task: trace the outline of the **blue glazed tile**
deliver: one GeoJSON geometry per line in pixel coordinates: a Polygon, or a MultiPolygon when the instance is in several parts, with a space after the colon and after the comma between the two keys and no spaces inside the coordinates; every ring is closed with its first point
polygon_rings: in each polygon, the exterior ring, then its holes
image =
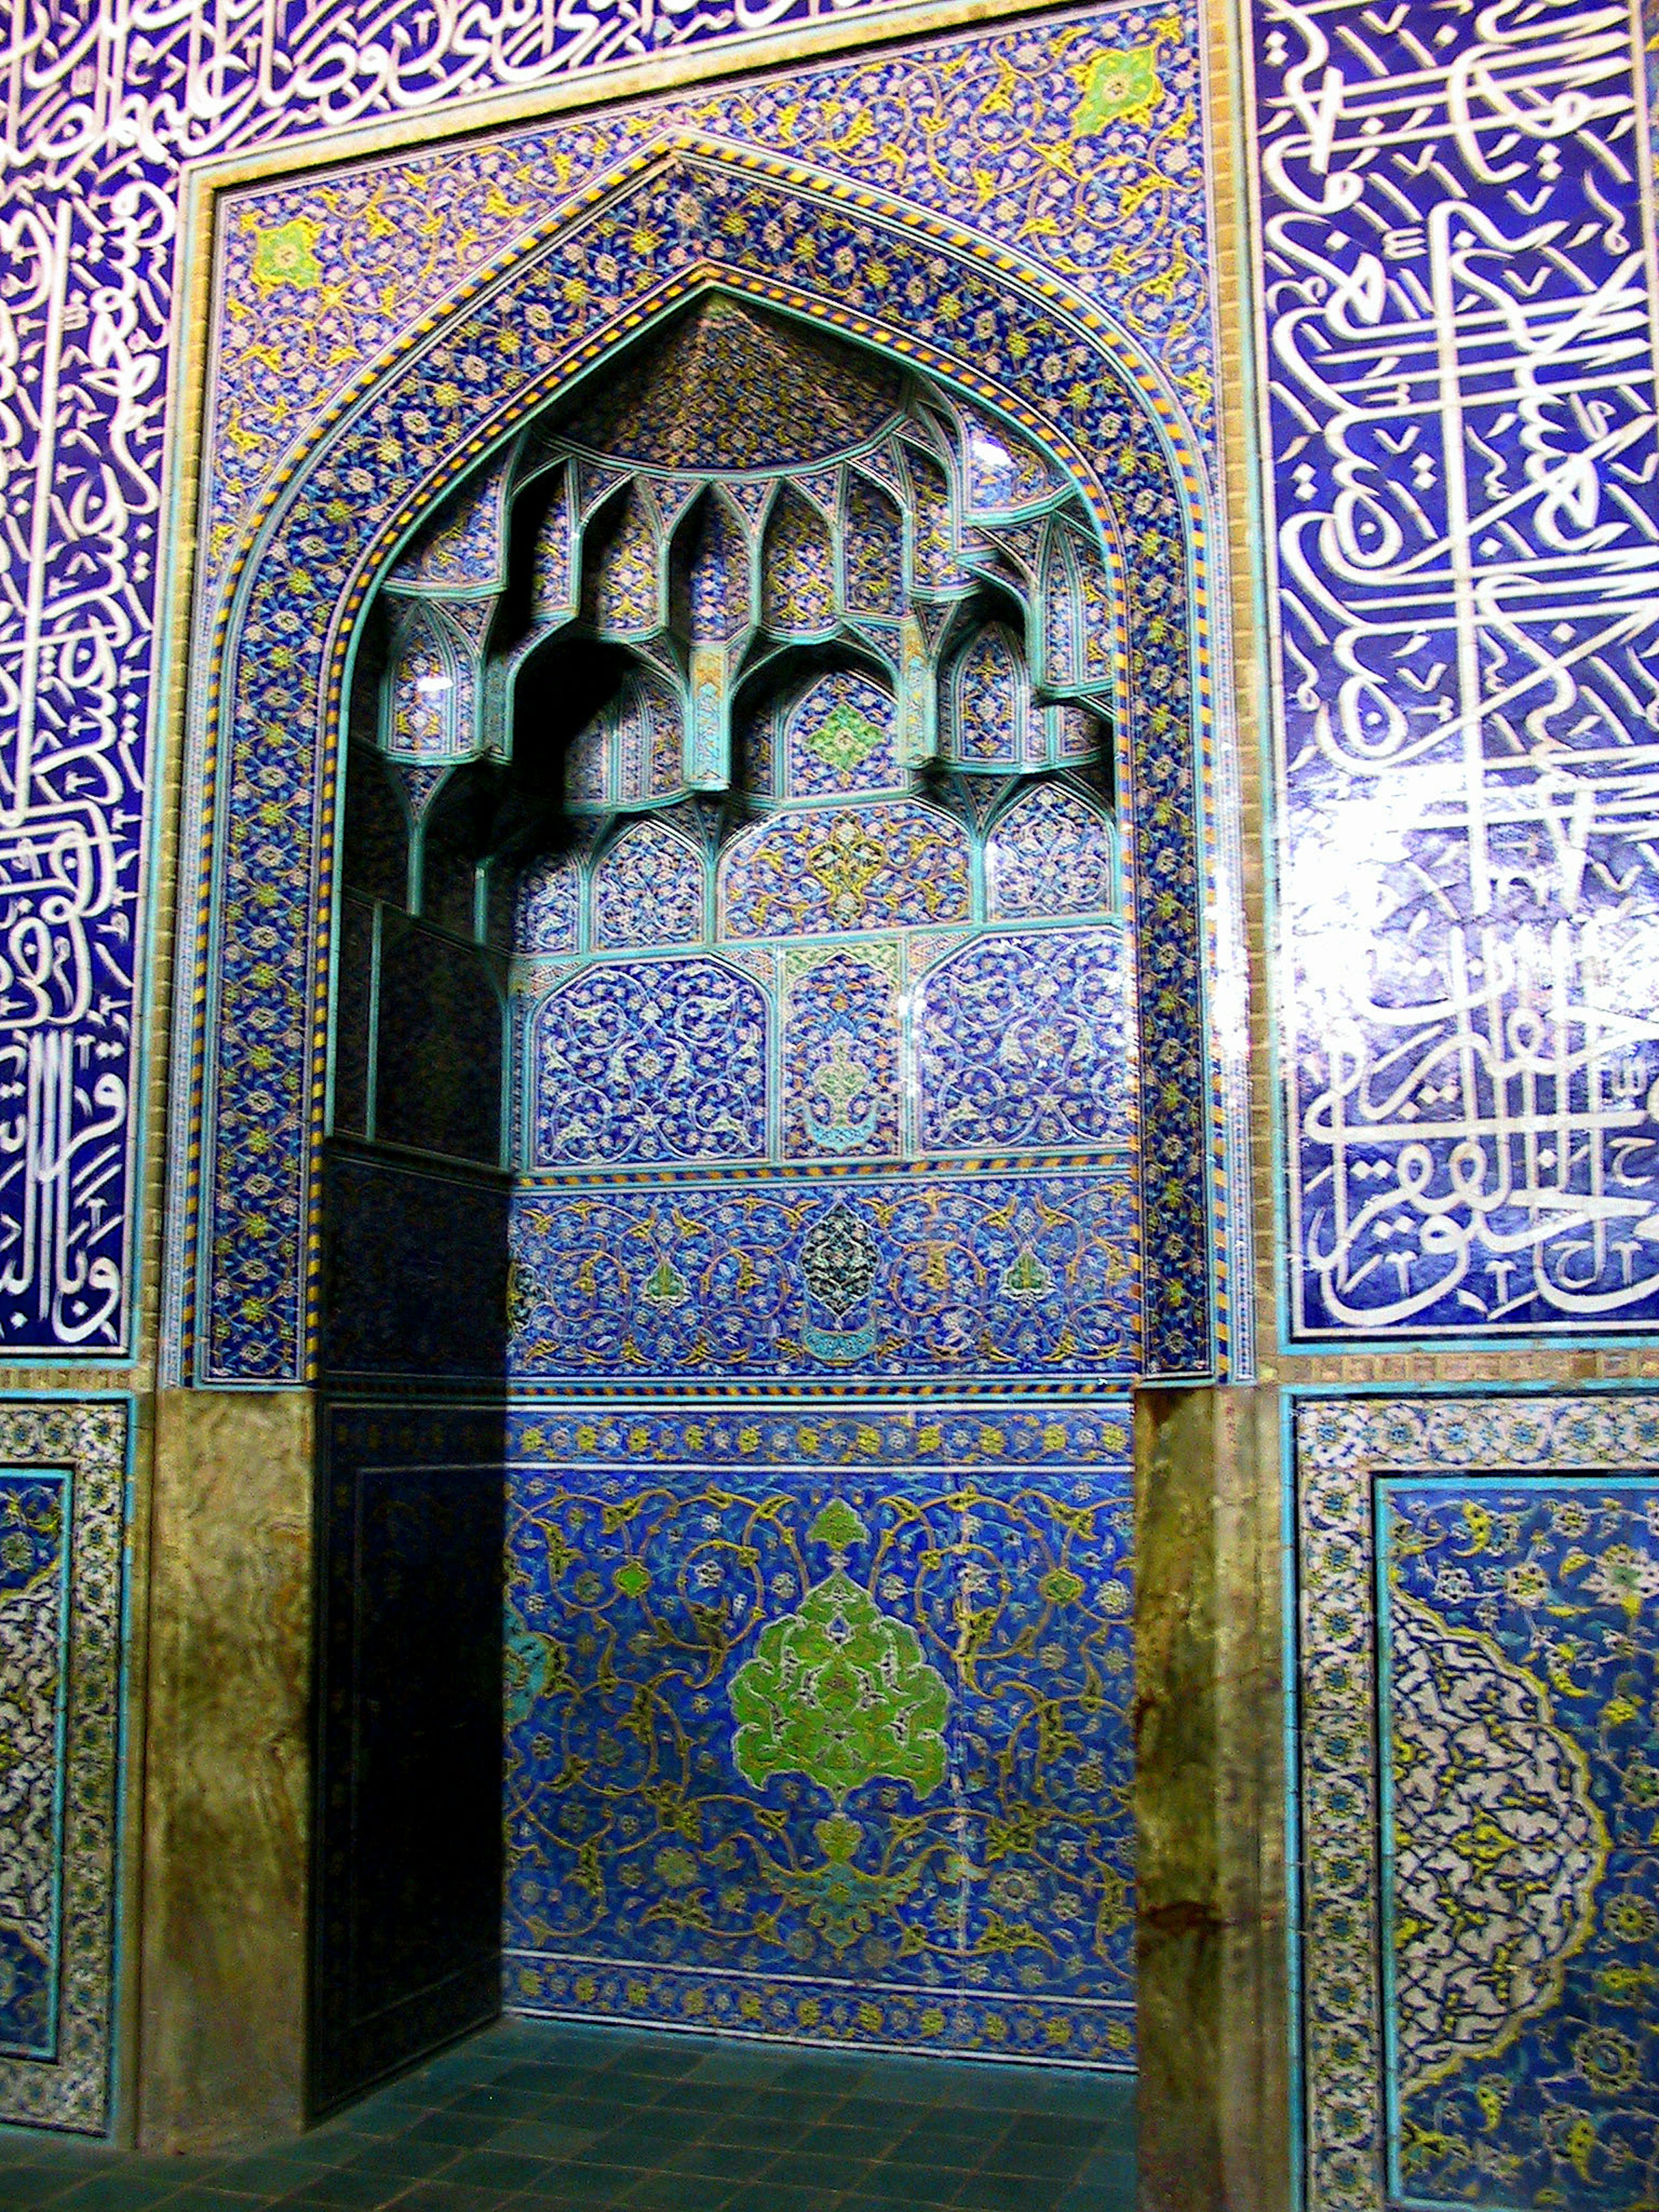
{"type": "Polygon", "coordinates": [[[514,1296],[511,1373],[520,1386],[564,1376],[819,1378],[956,1377],[1127,1376],[1138,1371],[1140,1322],[1133,1251],[1135,1191],[1127,1172],[1109,1169],[1048,1176],[959,1173],[817,1183],[803,1176],[754,1176],[733,1184],[682,1182],[669,1189],[528,1185],[514,1194],[513,1240],[514,1296]]]}
{"type": "Polygon", "coordinates": [[[894,945],[795,957],[799,965],[786,990],[781,1056],[785,1155],[825,1159],[893,1156],[901,1151],[900,1011],[894,945]]]}
{"type": "Polygon", "coordinates": [[[921,1144],[927,1152],[1132,1149],[1133,1140],[1127,948],[1119,931],[1000,933],[951,956],[927,972],[917,1000],[921,1144]]]}
{"type": "MultiPolygon", "coordinates": [[[[835,2042],[1056,2053],[1103,2065],[1129,2063],[1130,1960],[1123,1944],[1133,1815],[1120,1776],[1127,1759],[1127,1476],[1103,1470],[1042,1485],[1006,1468],[696,1465],[611,1456],[571,1466],[521,1457],[528,1431],[547,1448],[543,1419],[524,1407],[514,1413],[509,1543],[507,2001],[512,2008],[659,2020],[835,2042]]],[[[612,1418],[604,1431],[623,1451],[720,1426],[681,1414],[612,1418]]]]}
{"type": "Polygon", "coordinates": [[[1659,1688],[1659,1483],[1540,1477],[1525,1485],[1393,1481],[1383,1491],[1389,1583],[1384,1613],[1386,1765],[1393,1819],[1383,1902],[1392,1935],[1391,2040],[1398,2113],[1390,2161],[1411,2195],[1484,2203],[1565,2201],[1586,2209],[1620,2204],[1659,2138],[1659,2057],[1644,2014],[1659,1984],[1659,1907],[1652,1881],[1659,1848],[1659,1765],[1649,1718],[1659,1688]]]}
{"type": "Polygon", "coordinates": [[[764,1158],[767,1148],[768,1008],[764,992],[747,977],[713,958],[687,958],[599,966],[562,985],[539,1004],[532,1021],[526,1085],[534,1120],[533,1163],[539,1167],[679,1164],[764,1158]]]}
{"type": "MultiPolygon", "coordinates": [[[[0,1809],[0,1862],[6,1869],[6,1903],[0,1918],[0,2114],[96,2135],[106,2124],[110,2073],[121,1698],[128,1402],[40,1398],[0,1407],[0,1706],[4,1711],[6,1782],[0,1809]]],[[[18,2145],[18,2158],[60,2166],[59,2185],[67,2186],[87,2148],[67,2134],[51,2144],[18,2145]]],[[[22,2169],[7,2160],[0,2197],[22,2169]]]]}
{"type": "MultiPolygon", "coordinates": [[[[1203,1065],[1195,1035],[1180,1043],[1157,1026],[1187,1018],[1197,1007],[1194,937],[1169,884],[1192,879],[1191,860],[1180,858],[1194,831],[1190,761],[1184,746],[1161,742],[1173,719],[1177,724],[1191,701],[1181,643],[1185,626],[1173,619],[1180,590],[1181,506],[1173,489],[1152,489],[1158,471],[1168,471],[1149,422],[1109,375],[1066,388],[1088,422],[1061,427],[1097,453],[1114,486],[1145,478],[1146,497],[1134,501],[1134,559],[1128,567],[1145,621],[1131,636],[1158,640],[1131,647],[1131,684],[1141,687],[1127,725],[1146,824],[1143,858],[1146,897],[1156,899],[1158,985],[1140,1010],[1148,1058],[1158,1066],[1157,1092],[1149,1103],[1148,1136],[1154,1143],[1143,1178],[1146,1230],[1158,1255],[1146,1354],[1158,1368],[1194,1368],[1207,1359],[1204,1192],[1190,1175],[1170,1174],[1176,1122],[1188,1129],[1185,1158],[1200,1157],[1203,1065]]],[[[973,871],[960,826],[949,815],[907,799],[849,800],[820,818],[811,811],[787,814],[741,834],[726,858],[721,908],[729,927],[752,942],[780,929],[842,931],[874,921],[971,920],[973,871]]],[[[468,340],[447,336],[402,371],[407,388],[395,400],[389,390],[345,428],[315,475],[293,491],[270,553],[250,580],[232,711],[266,723],[293,719],[303,690],[321,679],[320,640],[295,636],[274,659],[259,649],[277,635],[287,635],[292,594],[282,611],[273,596],[278,574],[292,574],[301,540],[308,570],[324,599],[349,554],[338,488],[356,470],[384,475],[393,449],[388,429],[421,387],[419,414],[431,426],[431,466],[457,422],[454,374],[468,340]]],[[[288,1200],[263,1187],[256,1216],[215,1170],[216,1203],[230,1206],[217,1239],[211,1359],[226,1370],[274,1375],[297,1346],[301,1314],[295,1296],[273,1285],[263,1242],[285,1234],[288,1200]],[[238,1287],[256,1279],[264,1286],[256,1297],[238,1287]]],[[[772,215],[787,236],[799,230],[801,206],[750,177],[742,184],[699,171],[694,189],[709,234],[740,264],[750,255],[776,265],[776,249],[757,245],[772,215]]],[[[555,242],[514,279],[532,329],[544,298],[569,299],[582,257],[599,250],[617,259],[620,273],[644,230],[635,217],[606,214],[580,234],[555,242]]],[[[214,1149],[226,1172],[247,1150],[235,1133],[264,1126],[301,1070],[279,1041],[262,1064],[257,1098],[234,1054],[223,1063],[216,1096],[224,1139],[214,1149]]],[[[657,1102],[642,1097],[629,1116],[606,1107],[595,1158],[708,1157],[707,1138],[690,1150],[663,1138],[663,1150],[641,1153],[641,1120],[657,1115],[657,1102]]],[[[233,776],[228,820],[228,883],[252,882],[254,820],[233,776]]],[[[222,933],[224,984],[248,1008],[265,986],[269,963],[244,961],[238,927],[222,933]]],[[[754,1091],[741,1079],[732,1114],[719,1113],[719,1157],[758,1152],[747,1121],[754,1091]]],[[[527,402],[527,359],[504,373],[497,406],[508,412],[527,402]]],[[[259,805],[269,805],[278,757],[262,747],[259,805]]],[[[665,217],[676,186],[665,174],[643,191],[650,208],[661,202],[665,217]]],[[[1002,301],[992,323],[1000,345],[1013,342],[1011,307],[1002,301]]],[[[833,260],[840,249],[814,213],[815,252],[833,260]]],[[[537,339],[530,355],[550,374],[557,364],[552,340],[537,339]]],[[[906,480],[928,477],[932,466],[907,446],[906,480]]],[[[665,1069],[681,1065],[683,1041],[665,1032],[665,1069]]],[[[303,763],[293,762],[296,799],[305,789],[303,763]]],[[[667,1122],[690,1109],[676,1096],[667,1122]]],[[[404,469],[427,465],[398,447],[404,469]]],[[[1021,348],[1056,341],[1028,332],[1021,348]]],[[[590,993],[597,986],[585,980],[563,988],[590,993]]],[[[414,496],[414,479],[390,497],[414,496]]],[[[994,1115],[986,1135],[994,1139],[1000,1126],[994,1115]]],[[[975,283],[963,266],[961,281],[971,291],[975,283]]],[[[505,296],[484,317],[506,311],[505,296]]]]}

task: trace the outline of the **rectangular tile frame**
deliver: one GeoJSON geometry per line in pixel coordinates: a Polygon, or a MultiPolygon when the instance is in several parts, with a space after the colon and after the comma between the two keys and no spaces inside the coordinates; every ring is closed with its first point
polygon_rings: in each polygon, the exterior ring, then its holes
{"type": "Polygon", "coordinates": [[[1514,1474],[1582,1476],[1659,1464],[1659,1398],[1612,1394],[1579,1396],[1302,1397],[1290,1403],[1287,1426],[1287,1504],[1294,1512],[1295,1605],[1286,1626],[1295,1640],[1287,1725],[1300,1736],[1292,1815],[1302,1838],[1301,1897],[1293,1900],[1293,1986],[1300,1990],[1298,2070],[1302,2203],[1307,2212],[1380,2212],[1391,2202],[1389,2148],[1393,2119],[1384,1957],[1376,1514],[1378,1486],[1398,1476],[1502,1480],[1514,1474]]]}
{"type": "Polygon", "coordinates": [[[0,1401],[0,1466],[63,1474],[71,1503],[64,1641],[68,1686],[59,1741],[56,2035],[50,2057],[0,2057],[0,2118],[78,2132],[103,2133],[109,2125],[117,1980],[117,1912],[125,1741],[123,1720],[126,1501],[131,1422],[131,1401],[122,1398],[0,1401]]]}

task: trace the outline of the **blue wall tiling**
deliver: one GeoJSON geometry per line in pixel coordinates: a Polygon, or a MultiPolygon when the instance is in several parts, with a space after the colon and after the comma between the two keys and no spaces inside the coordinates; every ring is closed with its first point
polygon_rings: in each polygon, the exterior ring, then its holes
{"type": "Polygon", "coordinates": [[[1309,1399],[1293,1415],[1297,1538],[1302,2124],[1310,2205],[1520,2206],[1620,2212],[1652,2197],[1659,2149],[1659,2072],[1653,2028],[1659,1972],[1659,1404],[1650,1396],[1612,1392],[1581,1396],[1309,1399]]]}
{"type": "MultiPolygon", "coordinates": [[[[1137,867],[1125,872],[1135,920],[1154,921],[1156,988],[1136,1000],[1138,1081],[1149,1135],[1141,1168],[1141,1220],[1154,1252],[1142,1347],[1155,1372],[1205,1372],[1213,1358],[1209,1171],[1214,1128],[1202,1033],[1194,699],[1209,671],[1189,550],[1198,527],[1199,455],[1142,352],[1159,352],[1203,438],[1211,386],[1192,347],[1203,317],[1193,246],[1172,244],[1202,210],[1172,167],[1158,193],[1176,229],[1142,241],[1163,274],[1110,303],[1086,344],[1073,328],[994,281],[936,226],[890,228],[878,264],[866,249],[890,167],[884,160],[855,185],[870,204],[852,212],[757,166],[665,145],[604,211],[580,211],[569,196],[639,137],[629,111],[522,140],[526,176],[552,164],[535,207],[567,215],[534,236],[491,214],[500,193],[464,148],[423,162],[422,198],[476,210],[498,247],[519,240],[504,290],[467,304],[432,344],[412,336],[462,271],[388,245],[364,261],[367,195],[403,192],[408,161],[388,155],[327,211],[303,182],[260,186],[240,204],[227,234],[226,291],[258,294],[265,349],[281,359],[294,416],[314,417],[327,393],[307,368],[337,294],[312,270],[344,270],[356,347],[402,352],[385,387],[327,433],[310,474],[279,489],[280,513],[226,635],[225,713],[260,730],[257,755],[231,744],[219,869],[225,908],[204,937],[208,1114],[202,1135],[202,1330],[185,1287],[172,1310],[200,1373],[217,1380],[280,1380],[305,1371],[313,1326],[301,1255],[308,1166],[275,1139],[296,1127],[305,1059],[290,1018],[306,947],[299,853],[327,865],[313,756],[303,741],[325,641],[299,609],[327,601],[368,545],[346,552],[355,519],[384,513],[388,541],[478,450],[621,336],[628,319],[666,304],[664,264],[635,249],[659,217],[672,228],[694,205],[710,259],[733,295],[774,297],[781,252],[799,277],[800,312],[881,345],[901,296],[908,343],[935,295],[938,372],[963,374],[1030,434],[1090,456],[1102,560],[1123,585],[1126,653],[1098,672],[1110,688],[1123,817],[1134,820],[1137,867]],[[239,1164],[282,1156],[252,1194],[239,1164]],[[257,1032],[264,1056],[254,1084],[240,1044],[257,1032]],[[287,582],[303,570],[317,596],[297,601],[287,582]],[[284,825],[281,848],[266,834],[273,807],[284,825]],[[498,345],[501,317],[526,342],[498,345]]],[[[761,898],[721,908],[749,944],[810,924],[836,933],[897,911],[939,926],[972,926],[979,896],[961,821],[911,795],[877,798],[852,789],[832,819],[792,814],[745,833],[759,848],[787,847],[790,868],[760,867],[740,836],[732,864],[761,898]],[[897,872],[912,906],[894,908],[882,885],[905,842],[928,866],[897,872]]],[[[1075,132],[1114,145],[1140,113],[1195,94],[1189,27],[1136,11],[946,42],[968,71],[947,97],[994,115],[1017,82],[1019,142],[1075,132]]],[[[257,486],[283,474],[263,368],[231,344],[216,357],[204,622],[245,563],[240,520],[257,486]]],[[[906,132],[938,56],[920,47],[908,58],[859,58],[804,75],[792,143],[803,149],[856,95],[906,132]]],[[[933,518],[902,558],[939,605],[974,586],[951,535],[945,466],[909,441],[891,485],[933,518]]],[[[1080,204],[1112,223],[1112,269],[1127,270],[1140,200],[1117,208],[1119,167],[1106,161],[1080,204]]],[[[953,221],[988,220],[969,178],[933,177],[917,136],[919,192],[943,191],[953,221]]],[[[1063,224],[1033,231],[1068,283],[1104,283],[1063,224]]],[[[647,112],[665,127],[732,126],[730,106],[696,96],[647,112]]],[[[1028,740],[1073,760],[1087,715],[1032,721],[1028,740]]],[[[1009,576],[1025,542],[1012,527],[971,556],[1009,576]]],[[[1029,488],[1034,500],[1063,496],[1064,477],[1042,459],[1029,488]]],[[[862,742],[844,715],[827,738],[830,764],[862,742]]],[[[770,128],[772,94],[753,112],[758,146],[770,128]]],[[[543,946],[571,934],[568,911],[543,946]]]]}
{"type": "MultiPolygon", "coordinates": [[[[534,1118],[533,1162],[538,1167],[650,1165],[765,1158],[767,1147],[769,1007],[761,986],[712,958],[687,957],[595,967],[548,994],[534,1013],[526,1089],[534,1118]]],[[[678,885],[659,882],[653,888],[677,910],[678,885]]]]}
{"type": "Polygon", "coordinates": [[[1256,123],[1263,151],[1262,230],[1254,244],[1267,315],[1271,585],[1279,622],[1280,896],[1288,961],[1281,990],[1292,1334],[1299,1340],[1650,1330],[1659,1318],[1659,868],[1656,868],[1654,560],[1659,550],[1642,57],[1626,13],[1587,17],[1559,0],[1510,16],[1339,3],[1273,6],[1255,45],[1256,123]]]}
{"type": "Polygon", "coordinates": [[[1565,2205],[1610,2212],[1652,2197],[1659,2159],[1659,1469],[1643,1480],[1541,1475],[1476,1482],[1393,1480],[1382,1486],[1386,1580],[1383,1608],[1385,1847],[1383,1900],[1392,1945],[1390,2017],[1395,2106],[1390,2156],[1394,2190],[1419,2203],[1565,2205]]]}
{"type": "Polygon", "coordinates": [[[823,1159],[893,1157],[902,1150],[900,999],[897,945],[865,942],[852,950],[823,947],[794,954],[786,991],[781,1049],[783,1151],[787,1156],[823,1159]]]}
{"type": "Polygon", "coordinates": [[[917,993],[921,1149],[927,1154],[1129,1148],[1133,1133],[1133,1030],[1127,946],[1120,929],[995,934],[948,957],[927,972],[917,993]]]}
{"type": "Polygon", "coordinates": [[[731,2028],[809,2039],[1132,2063],[1133,1929],[1128,1713],[1133,1674],[1127,1400],[972,1416],[870,1409],[513,1410],[509,1443],[506,1996],[510,2007],[731,2028]]]}
{"type": "Polygon", "coordinates": [[[108,2122],[113,2028],[113,1964],[121,1787],[125,1519],[130,1402],[125,1399],[58,1400],[45,1396],[0,1403],[0,2118],[98,2133],[108,2122]]]}
{"type": "Polygon", "coordinates": [[[70,1484],[64,1471],[7,1471],[0,1475],[0,1631],[4,1641],[4,1765],[0,1787],[0,1827],[8,1872],[0,1897],[0,2054],[47,2058],[52,2050],[58,1960],[57,1876],[62,1776],[58,1745],[68,1690],[67,1665],[70,1484]]]}
{"type": "Polygon", "coordinates": [[[695,1177],[659,1184],[520,1183],[513,1195],[511,1374],[516,1385],[575,1379],[651,1380],[669,1388],[713,1380],[922,1380],[1015,1383],[1133,1376],[1140,1366],[1135,1182],[1127,1166],[1083,1170],[809,1174],[754,1170],[723,1182],[695,1177]]]}

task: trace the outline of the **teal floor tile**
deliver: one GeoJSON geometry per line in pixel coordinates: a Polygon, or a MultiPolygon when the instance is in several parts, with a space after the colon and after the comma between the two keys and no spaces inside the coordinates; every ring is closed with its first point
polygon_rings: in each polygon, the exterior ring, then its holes
{"type": "Polygon", "coordinates": [[[1078,2071],[740,2045],[717,2039],[507,2021],[380,2088],[302,2138],[233,2154],[166,2161],[47,2132],[0,2127],[0,2212],[1134,2212],[1134,2081],[1078,2071]]]}

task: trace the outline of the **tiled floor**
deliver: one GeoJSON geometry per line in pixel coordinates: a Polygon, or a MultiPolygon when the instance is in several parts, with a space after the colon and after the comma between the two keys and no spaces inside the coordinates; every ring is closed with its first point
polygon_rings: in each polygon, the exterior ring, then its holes
{"type": "Polygon", "coordinates": [[[228,2158],[164,2158],[119,2153],[67,2138],[0,2127],[0,2208],[49,2206],[58,2212],[248,2212],[280,2204],[298,2212],[1132,2212],[1134,2199],[1133,2081],[1072,2070],[785,2050],[693,2037],[512,2021],[482,2033],[284,2148],[228,2158]]]}

